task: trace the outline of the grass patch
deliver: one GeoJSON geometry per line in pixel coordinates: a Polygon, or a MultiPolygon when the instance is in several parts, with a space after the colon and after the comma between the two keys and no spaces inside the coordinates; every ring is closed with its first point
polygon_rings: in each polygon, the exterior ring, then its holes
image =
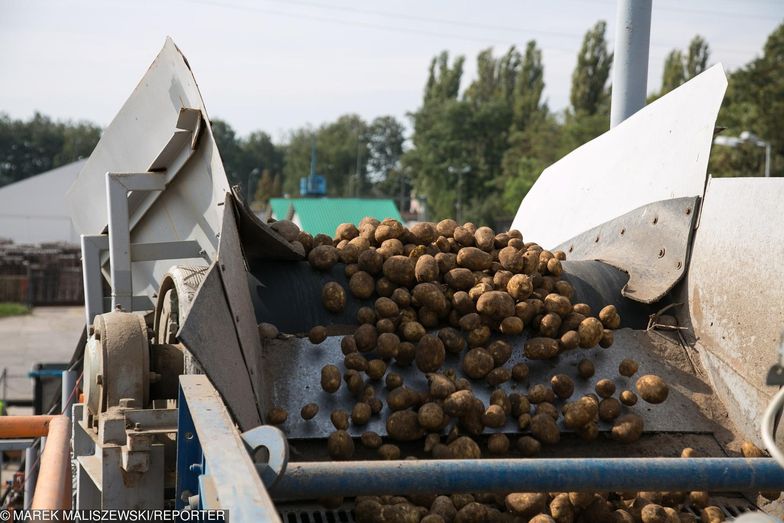
{"type": "Polygon", "coordinates": [[[0,318],[5,317],[15,316],[28,314],[30,310],[27,306],[18,303],[14,303],[0,302],[0,318]]]}

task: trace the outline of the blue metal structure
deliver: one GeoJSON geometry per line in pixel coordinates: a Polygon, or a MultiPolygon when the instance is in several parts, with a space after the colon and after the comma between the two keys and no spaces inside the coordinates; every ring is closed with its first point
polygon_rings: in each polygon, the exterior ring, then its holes
{"type": "Polygon", "coordinates": [[[326,178],[318,174],[316,170],[317,157],[315,138],[312,144],[310,172],[308,176],[300,179],[300,194],[303,196],[326,196],[326,178]]]}

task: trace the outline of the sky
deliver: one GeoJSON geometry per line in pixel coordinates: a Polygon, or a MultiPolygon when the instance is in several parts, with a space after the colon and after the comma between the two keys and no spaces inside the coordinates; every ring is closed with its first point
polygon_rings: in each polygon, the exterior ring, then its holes
{"type": "MultiPolygon", "coordinates": [[[[543,50],[547,103],[556,112],[568,106],[570,79],[584,33],[598,20],[607,20],[610,46],[615,35],[615,0],[403,0],[382,2],[371,0],[0,0],[0,110],[15,118],[29,118],[36,110],[57,119],[88,120],[103,126],[110,122],[170,35],[191,64],[210,116],[226,120],[242,135],[261,129],[283,142],[289,130],[308,125],[317,126],[347,113],[356,113],[368,120],[387,114],[403,119],[420,105],[431,58],[443,50],[467,57],[463,88],[474,78],[477,52],[492,46],[498,56],[515,44],[520,50],[533,38],[543,50]]],[[[712,50],[710,63],[721,63],[731,71],[760,55],[767,35],[784,20],[784,0],[653,0],[648,92],[659,88],[664,57],[673,48],[685,48],[696,33],[706,38],[712,50]]]]}

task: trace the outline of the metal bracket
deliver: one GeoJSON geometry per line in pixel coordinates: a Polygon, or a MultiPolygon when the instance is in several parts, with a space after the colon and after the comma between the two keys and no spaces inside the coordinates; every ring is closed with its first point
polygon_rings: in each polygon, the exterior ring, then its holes
{"type": "Polygon", "coordinates": [[[260,448],[266,448],[269,455],[266,463],[257,463],[256,467],[266,487],[271,488],[285,472],[288,463],[289,451],[287,438],[281,430],[271,425],[263,425],[240,434],[252,455],[260,448]]]}

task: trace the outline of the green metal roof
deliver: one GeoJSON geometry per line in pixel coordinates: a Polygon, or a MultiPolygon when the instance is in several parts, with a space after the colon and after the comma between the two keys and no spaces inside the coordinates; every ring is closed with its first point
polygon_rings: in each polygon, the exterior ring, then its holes
{"type": "Polygon", "coordinates": [[[288,219],[289,210],[293,205],[301,229],[313,235],[321,233],[334,236],[336,228],[343,223],[351,223],[358,224],[362,218],[369,216],[382,220],[386,218],[391,218],[402,221],[401,216],[393,200],[389,199],[332,198],[271,198],[270,203],[274,219],[288,219]]]}

